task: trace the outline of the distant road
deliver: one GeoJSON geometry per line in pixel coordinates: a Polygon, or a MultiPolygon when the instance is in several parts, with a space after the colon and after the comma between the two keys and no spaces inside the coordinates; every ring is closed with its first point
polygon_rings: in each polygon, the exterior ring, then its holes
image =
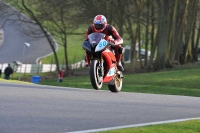
{"type": "Polygon", "coordinates": [[[2,45],[4,38],[4,33],[2,28],[1,27],[0,25],[0,47],[2,45]]]}
{"type": "MultiPolygon", "coordinates": [[[[30,25],[32,26],[30,27],[26,23],[18,22],[14,22],[8,21],[5,23],[4,23],[6,19],[18,20],[16,19],[19,19],[15,16],[9,16],[9,14],[11,14],[16,11],[12,8],[10,7],[9,9],[1,8],[0,9],[0,13],[5,13],[2,15],[0,15],[0,25],[2,26],[4,33],[4,39],[3,43],[0,47],[0,63],[11,63],[16,60],[21,62],[22,60],[22,55],[24,43],[26,42],[32,45],[31,46],[30,48],[26,48],[25,52],[24,61],[30,63],[36,63],[36,59],[38,58],[49,54],[53,52],[52,51],[46,38],[42,37],[43,38],[36,38],[28,36],[24,34],[24,31],[28,32],[30,28],[32,29],[37,29],[38,27],[34,25],[30,25]]],[[[1,0],[0,3],[1,7],[5,6],[4,5],[1,0]]],[[[27,19],[27,18],[22,15],[21,16],[22,18],[27,19]]]]}
{"type": "Polygon", "coordinates": [[[152,122],[200,117],[200,97],[195,97],[179,96],[150,94],[132,93],[118,92],[120,93],[112,93],[108,91],[101,91],[61,87],[33,85],[25,85],[6,83],[0,82],[0,132],[3,133],[61,133],[97,129],[108,128],[112,127],[146,123],[152,122]]]}

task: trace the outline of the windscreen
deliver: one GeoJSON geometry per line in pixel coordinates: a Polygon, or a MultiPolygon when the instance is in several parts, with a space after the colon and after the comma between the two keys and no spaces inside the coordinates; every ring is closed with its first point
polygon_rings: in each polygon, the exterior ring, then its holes
{"type": "Polygon", "coordinates": [[[93,33],[88,36],[89,42],[91,45],[97,45],[101,39],[105,37],[105,34],[101,33],[95,33],[97,32],[93,33]]]}

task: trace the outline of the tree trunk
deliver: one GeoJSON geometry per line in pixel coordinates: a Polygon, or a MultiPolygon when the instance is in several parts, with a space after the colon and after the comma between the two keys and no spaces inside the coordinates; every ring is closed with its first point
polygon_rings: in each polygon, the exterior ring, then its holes
{"type": "Polygon", "coordinates": [[[144,65],[146,68],[147,65],[148,59],[149,61],[148,56],[148,51],[149,37],[149,19],[150,7],[150,3],[152,2],[148,1],[147,2],[147,16],[146,14],[147,18],[146,16],[147,20],[146,25],[147,23],[146,27],[145,32],[146,30],[145,37],[146,38],[145,45],[145,61],[144,65]]]}
{"type": "Polygon", "coordinates": [[[169,28],[169,14],[168,10],[169,6],[169,1],[167,0],[162,0],[164,1],[160,1],[159,10],[159,16],[158,20],[159,18],[158,28],[157,37],[158,41],[157,44],[158,48],[156,61],[155,64],[155,70],[157,70],[165,68],[165,66],[167,62],[166,54],[167,54],[168,45],[168,41],[169,37],[168,38],[169,28]]]}
{"type": "Polygon", "coordinates": [[[36,16],[32,10],[27,7],[24,0],[22,0],[22,5],[27,12],[36,23],[40,28],[42,32],[43,32],[47,39],[53,52],[56,64],[56,69],[59,74],[60,69],[59,68],[59,63],[56,51],[54,45],[55,47],[54,42],[51,37],[48,33],[43,27],[41,23],[36,16]]]}

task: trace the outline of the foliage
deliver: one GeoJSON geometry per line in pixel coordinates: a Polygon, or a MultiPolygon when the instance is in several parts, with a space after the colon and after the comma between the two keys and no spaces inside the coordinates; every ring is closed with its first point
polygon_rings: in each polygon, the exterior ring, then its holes
{"type": "MultiPolygon", "coordinates": [[[[187,0],[162,1],[156,0],[126,0],[128,1],[120,0],[104,0],[100,1],[92,0],[51,0],[46,0],[42,1],[34,0],[29,1],[27,0],[17,0],[19,2],[24,1],[28,5],[29,9],[34,9],[33,12],[45,28],[50,31],[55,38],[59,41],[60,46],[63,46],[63,52],[65,59],[66,67],[68,67],[68,52],[71,51],[67,41],[71,38],[70,34],[83,35],[85,31],[80,33],[73,30],[85,25],[90,25],[94,17],[98,14],[104,14],[107,18],[109,23],[115,26],[119,32],[120,35],[127,38],[131,42],[132,68],[135,69],[134,61],[136,60],[136,55],[135,46],[137,42],[145,44],[146,51],[151,50],[151,57],[149,61],[147,61],[147,52],[144,65],[140,59],[140,69],[149,69],[158,70],[173,67],[173,62],[178,61],[183,64],[192,61],[197,61],[197,48],[199,44],[199,40],[197,36],[200,32],[199,27],[195,24],[199,21],[197,16],[198,14],[199,0],[195,0],[191,1],[187,0]]],[[[30,15],[27,10],[20,10],[26,14],[30,15]]],[[[11,2],[16,0],[5,0],[7,2],[11,2]]],[[[139,53],[141,48],[139,44],[139,53]]]]}

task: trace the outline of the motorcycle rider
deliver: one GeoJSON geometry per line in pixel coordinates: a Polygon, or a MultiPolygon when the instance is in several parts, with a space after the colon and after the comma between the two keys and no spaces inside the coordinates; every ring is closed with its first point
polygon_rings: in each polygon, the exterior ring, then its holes
{"type": "MultiPolygon", "coordinates": [[[[121,63],[121,60],[123,51],[123,47],[121,45],[123,44],[123,40],[120,36],[116,29],[112,25],[108,24],[107,25],[107,20],[105,16],[103,15],[99,15],[95,16],[95,17],[93,21],[93,24],[88,27],[86,34],[86,38],[84,43],[88,43],[86,42],[88,39],[88,35],[94,32],[104,33],[106,35],[105,39],[113,44],[112,46],[114,47],[116,60],[117,62],[117,66],[120,71],[124,71],[124,69],[121,63]],[[112,38],[109,37],[111,36],[112,38]]],[[[86,61],[90,60],[90,56],[89,53],[86,53],[86,61]]]]}

